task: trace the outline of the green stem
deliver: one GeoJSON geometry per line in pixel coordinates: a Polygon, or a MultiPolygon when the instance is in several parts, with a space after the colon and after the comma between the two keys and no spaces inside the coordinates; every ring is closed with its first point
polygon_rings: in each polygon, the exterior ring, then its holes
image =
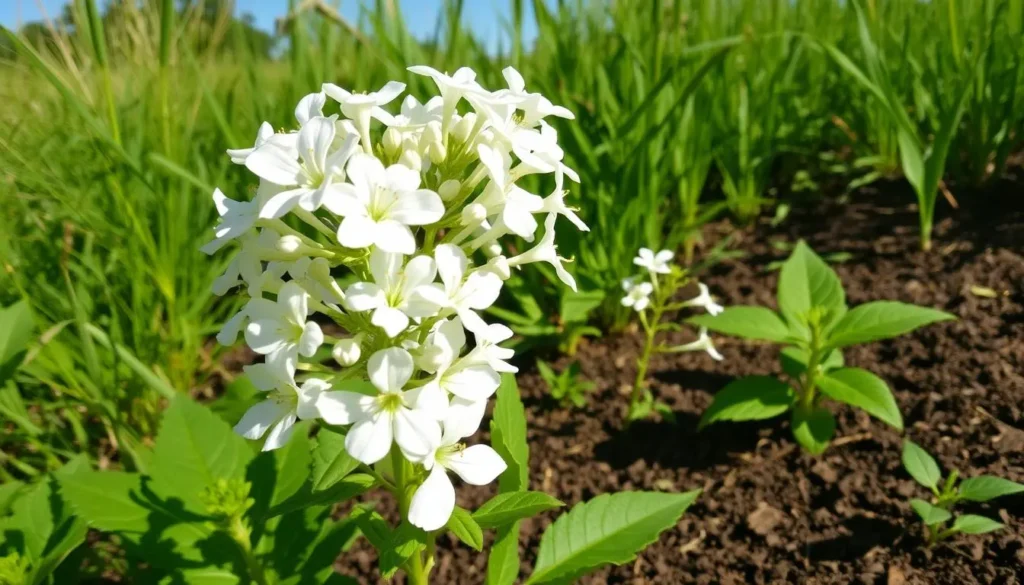
{"type": "MultiPolygon", "coordinates": [[[[392,468],[395,482],[395,491],[403,521],[408,516],[410,501],[410,489],[409,474],[411,466],[402,454],[397,445],[393,445],[391,453],[392,468]]],[[[428,585],[429,581],[428,576],[429,570],[424,567],[422,554],[418,551],[410,557],[405,566],[406,571],[410,585],[428,585]]]]}
{"type": "Polygon", "coordinates": [[[259,560],[253,552],[250,540],[250,534],[242,519],[239,517],[232,520],[228,531],[230,536],[237,544],[242,553],[250,578],[258,585],[269,585],[267,578],[262,565],[259,560]]]}
{"type": "Polygon", "coordinates": [[[811,334],[810,352],[805,375],[804,382],[801,389],[802,393],[800,397],[800,406],[805,412],[809,412],[813,409],[816,392],[816,383],[818,372],[820,362],[822,358],[822,352],[820,340],[820,327],[816,324],[810,324],[811,334]]]}

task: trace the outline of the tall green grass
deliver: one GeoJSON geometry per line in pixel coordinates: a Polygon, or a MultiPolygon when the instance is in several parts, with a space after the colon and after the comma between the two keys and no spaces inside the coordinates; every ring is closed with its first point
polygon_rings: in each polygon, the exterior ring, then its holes
{"type": "MultiPolygon", "coordinates": [[[[225,148],[247,146],[261,121],[287,127],[296,101],[328,80],[365,90],[397,77],[422,96],[430,81],[406,74],[405,66],[422,63],[449,70],[471,65],[490,89],[504,86],[499,70],[510,63],[522,72],[530,88],[573,110],[579,122],[563,128],[559,140],[583,181],[568,196],[594,231],[561,244],[581,285],[580,294],[561,293],[538,274],[513,280],[496,315],[533,340],[556,340],[571,351],[580,337],[623,326],[629,316],[619,305],[619,281],[633,272],[632,258],[639,246],[679,249],[686,265],[709,259],[700,228],[717,216],[750,223],[785,198],[795,177],[821,176],[839,168],[853,185],[903,173],[918,192],[923,242],[945,191],[963,199],[965,185],[983,185],[998,177],[1022,141],[1022,0],[861,0],[651,0],[646,2],[511,0],[506,37],[496,55],[461,22],[462,0],[447,1],[430,39],[415,39],[394,1],[377,0],[353,23],[342,18],[335,2],[292,2],[279,24],[279,51],[269,60],[241,23],[198,2],[181,12],[172,0],[120,3],[115,19],[96,0],[75,0],[68,24],[53,26],[42,44],[10,30],[1,33],[17,57],[0,65],[0,215],[0,305],[27,298],[44,333],[17,381],[26,416],[20,437],[43,436],[63,454],[79,449],[144,467],[148,440],[163,402],[176,392],[202,392],[217,381],[224,350],[209,340],[233,306],[209,294],[210,284],[223,267],[198,252],[215,218],[209,195],[215,185],[234,197],[251,190],[247,176],[223,155],[225,148]],[[536,19],[537,39],[523,38],[530,13],[536,19]]],[[[2,467],[27,475],[61,459],[14,447],[2,467]]]]}

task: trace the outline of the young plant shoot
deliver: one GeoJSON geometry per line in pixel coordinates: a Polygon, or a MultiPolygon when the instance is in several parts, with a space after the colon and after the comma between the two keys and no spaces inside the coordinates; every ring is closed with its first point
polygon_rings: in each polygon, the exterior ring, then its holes
{"type": "Polygon", "coordinates": [[[842,349],[854,345],[895,337],[932,323],[954,319],[952,315],[938,310],[890,301],[879,301],[848,308],[843,287],[836,273],[801,240],[780,270],[778,288],[778,313],[764,307],[748,306],[730,307],[720,314],[692,317],[690,322],[714,331],[753,340],[766,341],[783,345],[779,356],[785,377],[753,376],[736,380],[717,393],[712,404],[702,416],[701,427],[717,422],[769,419],[790,412],[793,436],[806,451],[816,455],[824,452],[834,435],[836,420],[822,402],[827,398],[863,409],[869,414],[898,430],[903,428],[902,417],[890,388],[881,378],[862,368],[844,367],[842,349]]]}
{"type": "MultiPolygon", "coordinates": [[[[566,165],[550,116],[573,120],[573,113],[529,91],[515,68],[504,69],[507,89],[486,91],[467,67],[451,75],[423,66],[408,69],[435,82],[440,94],[423,103],[408,95],[397,114],[385,110],[406,88],[396,80],[371,93],[354,93],[330,83],[300,101],[294,112],[298,129],[277,131],[264,123],[252,148],[228,151],[232,159],[260,179],[253,199],[235,201],[216,190],[213,197],[221,218],[207,252],[235,245],[235,254],[214,292],[236,291],[249,300],[224,326],[217,339],[229,345],[242,333],[248,346],[266,360],[245,370],[265,399],[250,407],[234,428],[244,438],[263,441],[263,451],[306,449],[309,428],[295,433],[298,421],[321,421],[312,468],[326,460],[330,482],[293,493],[288,508],[330,503],[374,487],[392,492],[402,516],[395,528],[370,508],[357,508],[351,518],[378,550],[385,579],[403,569],[410,584],[426,584],[435,563],[435,539],[447,532],[480,551],[483,528],[499,529],[489,568],[508,583],[518,575],[518,520],[562,504],[542,493],[528,492],[525,417],[515,389],[513,351],[500,346],[513,335],[506,325],[486,322],[480,314],[494,303],[510,273],[532,263],[547,262],[566,287],[577,288],[556,249],[556,221],[560,215],[581,231],[589,229],[566,202],[565,178],[578,182],[577,174],[566,165]],[[500,494],[473,513],[456,506],[455,477],[474,486],[500,480],[500,494]],[[478,430],[491,396],[500,394],[491,429],[492,444],[465,444],[478,430]],[[516,184],[526,174],[550,177],[546,195],[532,194],[516,184]],[[532,243],[524,252],[506,256],[504,241],[514,236],[532,243]],[[325,343],[341,370],[321,365],[325,343]],[[320,326],[327,321],[345,332],[345,336],[328,336],[320,326]],[[335,493],[329,486],[356,483],[335,493]]],[[[678,518],[697,493],[684,494],[619,494],[585,503],[551,526],[542,543],[531,583],[567,581],[600,564],[626,561],[678,518]],[[594,539],[635,528],[634,541],[603,553],[594,539]]],[[[203,497],[204,509],[239,546],[254,582],[270,583],[252,541],[266,507],[248,497],[249,486],[236,476],[210,488],[203,497]]]]}
{"type": "Polygon", "coordinates": [[[562,407],[574,406],[579,409],[586,405],[587,399],[586,395],[594,390],[596,386],[593,382],[581,378],[581,370],[578,362],[573,362],[558,373],[546,362],[538,359],[537,364],[538,371],[548,388],[553,399],[557,400],[562,407]]]}
{"type": "Polygon", "coordinates": [[[959,473],[955,469],[943,480],[937,463],[933,457],[922,448],[909,440],[903,442],[902,460],[904,467],[914,480],[931,491],[933,496],[929,501],[915,498],[910,501],[911,507],[924,523],[926,543],[930,547],[956,534],[982,534],[1004,528],[1002,523],[984,516],[969,514],[959,515],[954,518],[951,509],[960,502],[987,502],[998,497],[1024,492],[1024,485],[995,476],[985,475],[964,479],[958,483],[959,473]]]}
{"type": "Polygon", "coordinates": [[[646,383],[649,362],[654,353],[671,353],[693,351],[704,351],[717,361],[723,359],[707,334],[707,329],[702,326],[695,341],[681,345],[669,346],[657,343],[658,333],[680,329],[678,324],[661,321],[666,313],[693,307],[703,308],[711,316],[721,313],[724,309],[711,298],[708,288],[703,283],[696,283],[699,295],[687,301],[677,301],[676,297],[680,290],[694,282],[685,271],[673,263],[674,253],[668,249],[656,252],[642,247],[633,262],[644,270],[643,274],[625,279],[621,284],[625,294],[621,300],[621,304],[636,311],[644,332],[644,346],[637,363],[637,373],[631,393],[627,419],[631,421],[645,418],[655,410],[671,414],[667,407],[655,401],[646,383]]]}

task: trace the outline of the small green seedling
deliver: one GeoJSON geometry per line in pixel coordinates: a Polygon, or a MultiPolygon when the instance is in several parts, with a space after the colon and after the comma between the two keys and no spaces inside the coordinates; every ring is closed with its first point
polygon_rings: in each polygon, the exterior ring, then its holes
{"type": "Polygon", "coordinates": [[[954,519],[951,508],[961,501],[986,502],[998,497],[1024,492],[1024,485],[991,475],[983,475],[965,479],[957,484],[959,473],[954,469],[944,481],[934,458],[922,448],[909,440],[905,440],[903,445],[902,460],[904,467],[914,480],[932,491],[931,502],[915,498],[910,501],[911,507],[924,523],[927,542],[929,547],[957,534],[982,534],[1004,528],[1002,523],[984,516],[969,514],[960,515],[954,519]],[[947,526],[951,519],[953,524],[947,526]]]}
{"type": "Polygon", "coordinates": [[[717,315],[698,315],[688,321],[711,330],[744,338],[781,344],[780,362],[785,375],[782,379],[772,376],[750,376],[732,382],[719,392],[701,419],[701,427],[720,421],[740,421],[769,419],[791,411],[792,435],[805,450],[816,455],[824,452],[834,435],[836,420],[822,402],[826,398],[857,407],[898,430],[903,429],[903,420],[891,391],[886,382],[868,370],[844,366],[842,348],[898,336],[928,324],[954,319],[953,315],[940,311],[892,301],[879,301],[848,308],[842,284],[834,271],[801,240],[780,270],[778,289],[779,313],[758,306],[734,306],[717,315]]]}
{"type": "Polygon", "coordinates": [[[537,363],[538,371],[548,387],[551,396],[558,401],[564,407],[571,405],[581,408],[586,405],[587,399],[586,394],[592,392],[596,387],[595,383],[581,378],[581,370],[578,362],[574,362],[557,374],[548,363],[538,359],[537,363]]]}

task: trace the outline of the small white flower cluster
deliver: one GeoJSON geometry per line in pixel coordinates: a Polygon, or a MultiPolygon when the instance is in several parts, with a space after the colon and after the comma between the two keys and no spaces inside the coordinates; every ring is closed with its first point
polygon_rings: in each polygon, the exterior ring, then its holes
{"type": "Polygon", "coordinates": [[[467,67],[449,75],[421,65],[408,70],[432,78],[441,94],[424,103],[407,95],[397,115],[383,110],[406,89],[394,80],[372,94],[356,94],[329,83],[300,101],[295,111],[299,130],[276,132],[264,122],[252,148],[227,151],[230,157],[260,179],[252,200],[231,200],[218,190],[212,194],[220,216],[213,240],[202,249],[211,255],[231,241],[239,244],[232,261],[213,289],[220,296],[237,287],[251,298],[223,327],[217,340],[229,345],[243,332],[246,343],[266,360],[245,370],[267,399],[249,409],[235,429],[250,440],[266,437],[264,449],[277,449],[287,441],[297,420],[319,418],[333,425],[352,425],[345,438],[346,451],[367,466],[397,452],[427,475],[410,502],[409,522],[428,531],[446,525],[456,501],[448,470],[471,484],[489,484],[507,465],[489,445],[464,446],[460,441],[476,432],[502,372],[517,372],[508,362],[514,352],[498,345],[513,335],[505,325],[486,323],[479,312],[492,306],[511,270],[533,262],[550,262],[561,281],[575,290],[575,280],[564,268],[555,245],[555,220],[560,214],[583,231],[587,227],[565,203],[564,176],[578,183],[578,175],[564,163],[556,132],[544,119],[549,116],[573,119],[573,114],[536,93],[528,93],[520,73],[509,67],[503,72],[509,88],[487,92],[467,67]],[[554,189],[544,198],[515,185],[518,179],[530,174],[553,174],[554,189]],[[511,234],[533,243],[540,215],[545,233],[531,249],[507,258],[500,239],[511,234]],[[344,368],[335,374],[307,362],[326,341],[334,342],[332,356],[344,368]],[[326,339],[313,315],[335,322],[352,335],[339,340],[326,339]],[[359,280],[343,290],[334,277],[347,273],[359,280]],[[341,116],[323,114],[329,97],[340,105],[341,116]],[[296,374],[310,370],[325,373],[296,382],[296,374]],[[459,113],[462,101],[470,105],[470,112],[459,113]]]}
{"type": "MultiPolygon", "coordinates": [[[[641,313],[650,306],[652,294],[658,291],[659,285],[658,275],[673,275],[673,267],[671,263],[675,256],[672,251],[664,249],[656,253],[647,248],[640,248],[637,255],[632,262],[645,270],[649,280],[643,280],[643,275],[629,277],[623,280],[621,284],[625,294],[621,300],[621,304],[641,313]]],[[[713,316],[722,313],[725,309],[713,300],[707,285],[697,282],[698,296],[677,304],[671,308],[682,308],[695,307],[702,308],[713,316]]],[[[706,328],[701,328],[696,341],[677,347],[675,351],[706,351],[714,360],[722,360],[723,357],[714,346],[706,328]]],[[[671,296],[675,291],[670,289],[665,296],[671,296]]]]}

